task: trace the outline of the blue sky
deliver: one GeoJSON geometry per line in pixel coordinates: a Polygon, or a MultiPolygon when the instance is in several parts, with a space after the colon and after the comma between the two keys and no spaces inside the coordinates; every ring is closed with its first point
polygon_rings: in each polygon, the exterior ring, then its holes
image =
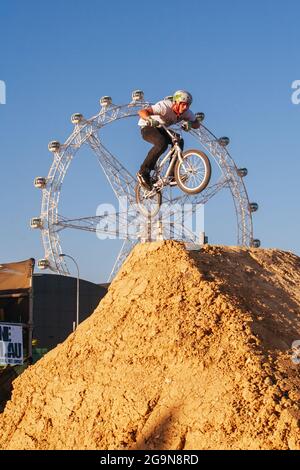
{"type": "MultiPolygon", "coordinates": [[[[254,233],[262,242],[262,247],[276,247],[300,254],[299,192],[300,165],[299,142],[300,105],[291,104],[292,82],[300,78],[299,61],[299,24],[300,4],[295,0],[276,2],[269,0],[243,2],[236,0],[213,1],[191,0],[187,3],[176,0],[141,2],[136,1],[66,0],[38,1],[2,0],[0,7],[0,79],[5,81],[7,90],[6,105],[0,105],[0,243],[0,262],[44,257],[40,233],[29,228],[29,219],[40,212],[41,193],[33,187],[33,177],[47,175],[52,157],[46,147],[51,139],[65,141],[72,131],[70,117],[73,112],[82,112],[87,118],[99,112],[99,97],[109,94],[117,104],[129,102],[133,89],[142,89],[149,101],[156,101],[178,89],[189,89],[194,97],[193,110],[206,112],[205,124],[215,135],[228,135],[231,139],[229,150],[237,165],[247,167],[250,173],[245,180],[250,199],[259,203],[260,209],[254,216],[254,233]]],[[[93,216],[99,203],[116,201],[93,157],[82,152],[70,167],[62,194],[62,207],[65,215],[93,216]]],[[[63,250],[78,259],[82,277],[97,282],[105,281],[120,247],[120,241],[99,241],[94,234],[70,232],[63,235],[63,250]]],[[[228,194],[221,193],[205,210],[206,230],[211,243],[235,244],[236,232],[233,205],[228,194]]],[[[106,144],[132,173],[137,170],[149,147],[140,138],[135,122],[128,128],[117,127],[109,131],[106,144]]]]}

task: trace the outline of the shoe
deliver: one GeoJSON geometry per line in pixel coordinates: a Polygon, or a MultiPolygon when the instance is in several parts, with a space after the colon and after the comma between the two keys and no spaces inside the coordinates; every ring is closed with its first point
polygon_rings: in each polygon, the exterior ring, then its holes
{"type": "Polygon", "coordinates": [[[137,176],[137,179],[140,185],[144,187],[146,189],[150,191],[151,191],[152,187],[152,183],[151,181],[150,174],[139,172],[138,172],[136,176],[137,176]]]}

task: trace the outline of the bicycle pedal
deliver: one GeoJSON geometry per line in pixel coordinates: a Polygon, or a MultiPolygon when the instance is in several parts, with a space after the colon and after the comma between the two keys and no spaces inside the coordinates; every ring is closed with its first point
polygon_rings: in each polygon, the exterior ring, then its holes
{"type": "Polygon", "coordinates": [[[161,180],[155,180],[157,181],[153,184],[153,188],[157,190],[161,190],[164,185],[163,181],[161,180]]]}

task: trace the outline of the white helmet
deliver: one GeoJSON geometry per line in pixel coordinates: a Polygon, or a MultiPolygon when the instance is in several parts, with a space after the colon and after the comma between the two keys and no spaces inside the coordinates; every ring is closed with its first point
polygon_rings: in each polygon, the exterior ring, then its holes
{"type": "Polygon", "coordinates": [[[179,90],[175,92],[173,96],[173,101],[176,102],[184,102],[188,104],[190,106],[192,103],[192,99],[193,101],[192,95],[188,92],[183,90],[179,90]]]}

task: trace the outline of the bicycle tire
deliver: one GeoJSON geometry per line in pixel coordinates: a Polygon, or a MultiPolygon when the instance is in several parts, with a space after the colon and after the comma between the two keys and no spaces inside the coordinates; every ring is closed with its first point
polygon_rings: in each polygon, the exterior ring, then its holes
{"type": "Polygon", "coordinates": [[[155,197],[157,197],[157,201],[153,208],[154,209],[149,210],[145,205],[144,201],[149,201],[153,198],[149,199],[146,199],[141,196],[147,192],[140,184],[136,184],[135,191],[136,201],[140,210],[140,211],[144,216],[149,217],[155,217],[158,213],[159,212],[162,200],[162,196],[160,192],[155,192],[155,197]]]}
{"type": "Polygon", "coordinates": [[[211,176],[211,166],[210,161],[206,154],[200,150],[194,149],[190,149],[183,152],[182,157],[182,162],[177,161],[175,167],[175,177],[178,187],[184,192],[188,194],[198,194],[206,188],[209,183],[211,176]],[[189,188],[181,179],[181,175],[180,170],[181,166],[191,155],[195,155],[201,159],[205,170],[204,178],[202,179],[201,183],[194,188],[189,188]]]}

